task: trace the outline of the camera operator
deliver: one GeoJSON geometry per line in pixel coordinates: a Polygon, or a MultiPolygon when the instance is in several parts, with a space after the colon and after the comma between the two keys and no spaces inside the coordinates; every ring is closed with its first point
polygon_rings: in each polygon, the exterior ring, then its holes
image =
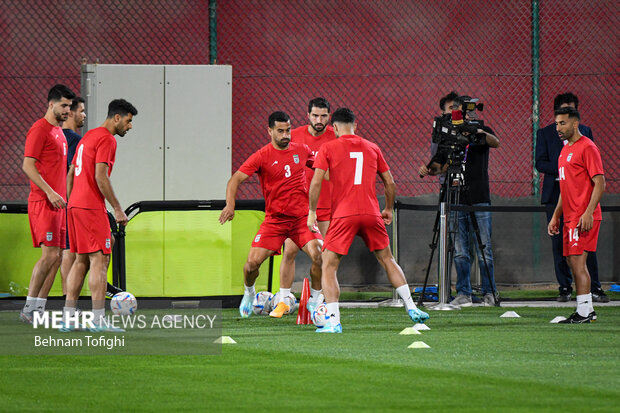
{"type": "MultiPolygon", "coordinates": [[[[460,138],[465,138],[470,141],[464,148],[464,153],[462,157],[464,184],[459,197],[461,205],[482,206],[490,206],[490,198],[488,168],[489,148],[499,148],[499,140],[494,134],[492,129],[478,121],[478,117],[475,109],[464,111],[465,124],[460,133],[460,138]]],[[[458,225],[455,236],[455,252],[454,261],[457,273],[457,281],[456,285],[457,295],[452,304],[463,306],[472,306],[472,293],[470,268],[472,259],[469,248],[470,235],[475,235],[470,213],[466,211],[457,211],[458,217],[458,225]]],[[[487,211],[475,211],[475,216],[479,228],[481,241],[485,245],[484,252],[485,265],[480,248],[477,248],[477,255],[481,272],[481,286],[484,304],[490,306],[495,305],[495,298],[492,293],[495,289],[493,257],[491,246],[491,213],[487,211]],[[489,274],[485,273],[488,265],[489,274]]],[[[449,166],[453,161],[453,153],[442,150],[440,144],[440,149],[429,164],[420,166],[419,171],[420,176],[435,175],[447,172],[449,166]]],[[[477,101],[468,96],[461,96],[455,100],[456,109],[452,113],[452,124],[457,123],[457,115],[463,114],[463,104],[468,102],[477,101]]],[[[474,242],[478,243],[474,236],[474,242]]]]}

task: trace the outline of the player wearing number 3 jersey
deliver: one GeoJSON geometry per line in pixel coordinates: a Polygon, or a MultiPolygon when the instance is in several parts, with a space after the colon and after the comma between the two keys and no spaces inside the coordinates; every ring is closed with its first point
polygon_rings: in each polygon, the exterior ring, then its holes
{"type": "MultiPolygon", "coordinates": [[[[278,111],[271,114],[268,120],[268,132],[271,138],[271,142],[249,157],[233,175],[228,182],[226,192],[226,205],[219,218],[221,225],[234,218],[235,200],[239,185],[256,172],[259,176],[265,201],[265,219],[255,237],[243,270],[245,290],[240,306],[240,316],[249,318],[253,298],[255,294],[255,281],[259,274],[260,265],[271,255],[279,254],[285,239],[289,238],[312,259],[311,276],[320,280],[321,268],[320,234],[311,232],[306,226],[306,218],[308,210],[308,199],[305,172],[306,166],[312,166],[315,158],[307,145],[290,142],[291,127],[290,118],[286,113],[278,111]]],[[[288,311],[288,305],[282,301],[278,313],[282,314],[288,311]]]]}
{"type": "Polygon", "coordinates": [[[332,187],[331,206],[332,210],[332,220],[326,234],[323,253],[322,286],[331,322],[316,332],[335,333],[342,332],[338,305],[339,287],[336,274],[341,258],[347,253],[355,235],[361,236],[370,250],[374,252],[378,260],[386,271],[390,281],[404,301],[410,318],[416,322],[424,322],[429,315],[417,309],[412,299],[404,274],[392,255],[385,226],[391,223],[395,196],[395,184],[386,162],[378,146],[354,134],[355,130],[355,115],[349,108],[340,108],[333,113],[332,122],[337,139],[321,146],[314,165],[315,173],[310,186],[309,201],[310,207],[307,224],[310,229],[315,228],[317,217],[316,211],[323,180],[329,170],[329,177],[332,187]],[[376,174],[380,177],[385,187],[386,207],[381,212],[375,191],[376,174]]]}
{"type": "Polygon", "coordinates": [[[560,217],[564,215],[563,242],[563,250],[574,277],[577,290],[577,311],[564,321],[564,323],[588,323],[597,319],[593,309],[590,288],[591,282],[586,262],[589,251],[596,251],[599,230],[602,217],[599,203],[605,188],[604,172],[599,150],[593,142],[579,132],[579,113],[574,107],[563,107],[555,110],[555,122],[560,139],[567,142],[563,148],[558,159],[558,173],[560,185],[560,196],[556,208],[548,225],[548,235],[558,234],[560,217]]]}

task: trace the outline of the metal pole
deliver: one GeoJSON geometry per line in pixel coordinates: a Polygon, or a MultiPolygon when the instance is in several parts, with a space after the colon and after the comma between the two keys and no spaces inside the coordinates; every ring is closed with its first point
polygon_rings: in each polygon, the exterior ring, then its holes
{"type": "Polygon", "coordinates": [[[427,308],[434,310],[451,310],[460,309],[460,307],[448,303],[450,288],[448,280],[448,269],[449,265],[448,258],[448,216],[449,214],[447,201],[440,204],[440,227],[439,250],[439,286],[438,303],[427,308]]]}
{"type": "Polygon", "coordinates": [[[209,26],[210,32],[209,55],[209,62],[213,65],[217,63],[217,0],[209,0],[209,26]]]}
{"type": "Polygon", "coordinates": [[[540,76],[539,65],[539,7],[538,0],[532,0],[532,43],[531,47],[532,61],[532,122],[533,120],[532,129],[533,151],[532,155],[533,177],[533,186],[532,191],[533,195],[539,195],[540,179],[539,173],[535,167],[536,141],[536,135],[539,128],[539,97],[540,89],[539,80],[540,76]]]}
{"type": "MultiPolygon", "coordinates": [[[[398,202],[395,202],[393,215],[392,222],[392,252],[395,260],[398,264],[399,249],[398,236],[398,217],[399,211],[398,206],[398,202]]],[[[380,306],[393,307],[403,307],[404,305],[403,301],[400,298],[395,288],[393,288],[392,294],[392,298],[383,301],[379,303],[380,306]]]]}

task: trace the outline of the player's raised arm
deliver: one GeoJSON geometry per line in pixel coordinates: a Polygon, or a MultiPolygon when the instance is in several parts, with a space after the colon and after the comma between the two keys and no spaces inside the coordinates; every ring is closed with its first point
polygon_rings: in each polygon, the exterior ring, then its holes
{"type": "Polygon", "coordinates": [[[389,170],[384,172],[379,172],[378,174],[381,179],[383,183],[385,188],[385,192],[386,204],[384,209],[381,214],[384,222],[387,225],[391,224],[393,215],[393,207],[395,199],[395,183],[392,175],[389,170]]]}
{"type": "Polygon", "coordinates": [[[249,177],[248,175],[240,171],[236,171],[229,180],[227,184],[226,195],[226,205],[223,209],[220,215],[219,220],[220,224],[224,224],[224,223],[233,219],[234,217],[234,213],[236,196],[238,189],[239,185],[249,177]]]}
{"type": "Polygon", "coordinates": [[[313,178],[310,185],[309,192],[309,213],[307,223],[309,229],[313,232],[317,232],[317,219],[316,210],[319,197],[321,190],[322,182],[325,176],[326,172],[325,170],[318,168],[315,170],[313,178]]]}

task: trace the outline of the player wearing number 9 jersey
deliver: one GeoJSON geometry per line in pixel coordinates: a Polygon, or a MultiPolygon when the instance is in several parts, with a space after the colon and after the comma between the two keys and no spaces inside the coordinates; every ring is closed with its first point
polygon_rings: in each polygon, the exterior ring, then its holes
{"type": "Polygon", "coordinates": [[[602,217],[599,203],[605,188],[604,172],[599,150],[589,138],[582,136],[578,128],[580,116],[578,110],[572,107],[562,107],[555,111],[556,128],[560,139],[567,142],[561,151],[558,161],[558,173],[560,185],[560,196],[556,208],[548,225],[548,235],[558,234],[560,217],[564,214],[563,243],[563,250],[574,277],[577,291],[577,311],[560,323],[588,323],[597,319],[593,309],[590,289],[591,281],[586,262],[589,251],[596,251],[599,230],[602,217]]]}
{"type": "Polygon", "coordinates": [[[341,258],[347,253],[355,235],[360,235],[386,271],[390,281],[404,302],[410,318],[415,322],[424,322],[429,315],[417,309],[411,297],[410,291],[401,268],[395,261],[391,252],[385,225],[391,223],[395,196],[395,184],[386,161],[377,145],[355,135],[355,115],[349,108],[340,108],[333,113],[332,122],[337,140],[326,143],[320,148],[314,165],[315,173],[311,183],[309,197],[310,209],[307,222],[308,228],[314,228],[317,219],[316,210],[323,180],[328,170],[332,189],[331,205],[332,209],[332,220],[326,234],[323,253],[322,281],[323,291],[331,321],[324,327],[316,330],[322,333],[342,333],[338,304],[339,287],[336,275],[341,258]],[[385,187],[386,207],[380,211],[375,189],[375,181],[378,174],[385,187]]]}
{"type": "Polygon", "coordinates": [[[271,114],[268,120],[268,132],[271,138],[271,142],[249,157],[233,175],[228,182],[226,192],[226,205],[219,218],[221,225],[234,218],[235,200],[239,185],[256,172],[260,179],[265,202],[265,219],[255,237],[243,270],[245,290],[239,309],[241,317],[249,317],[253,298],[255,294],[255,281],[259,274],[259,267],[270,255],[279,254],[286,237],[290,239],[312,259],[311,275],[319,280],[321,268],[320,234],[312,232],[306,227],[306,218],[308,210],[308,204],[305,167],[313,165],[314,157],[308,145],[290,142],[291,127],[290,118],[286,113],[279,111],[271,114]]]}
{"type": "Polygon", "coordinates": [[[67,179],[67,191],[69,195],[69,204],[68,225],[71,251],[77,253],[76,260],[72,266],[67,278],[67,296],[64,311],[66,316],[71,316],[75,313],[78,297],[86,274],[90,269],[89,285],[92,295],[92,306],[96,331],[115,331],[105,326],[104,311],[107,278],[106,274],[111,250],[111,233],[104,200],[108,201],[114,210],[116,222],[125,225],[128,220],[115,194],[109,178],[115,161],[116,141],[113,135],[124,136],[132,127],[133,116],[137,115],[137,110],[132,104],[123,99],[116,99],[109,103],[107,117],[101,127],[88,131],[81,140],[77,148],[67,179]]]}

